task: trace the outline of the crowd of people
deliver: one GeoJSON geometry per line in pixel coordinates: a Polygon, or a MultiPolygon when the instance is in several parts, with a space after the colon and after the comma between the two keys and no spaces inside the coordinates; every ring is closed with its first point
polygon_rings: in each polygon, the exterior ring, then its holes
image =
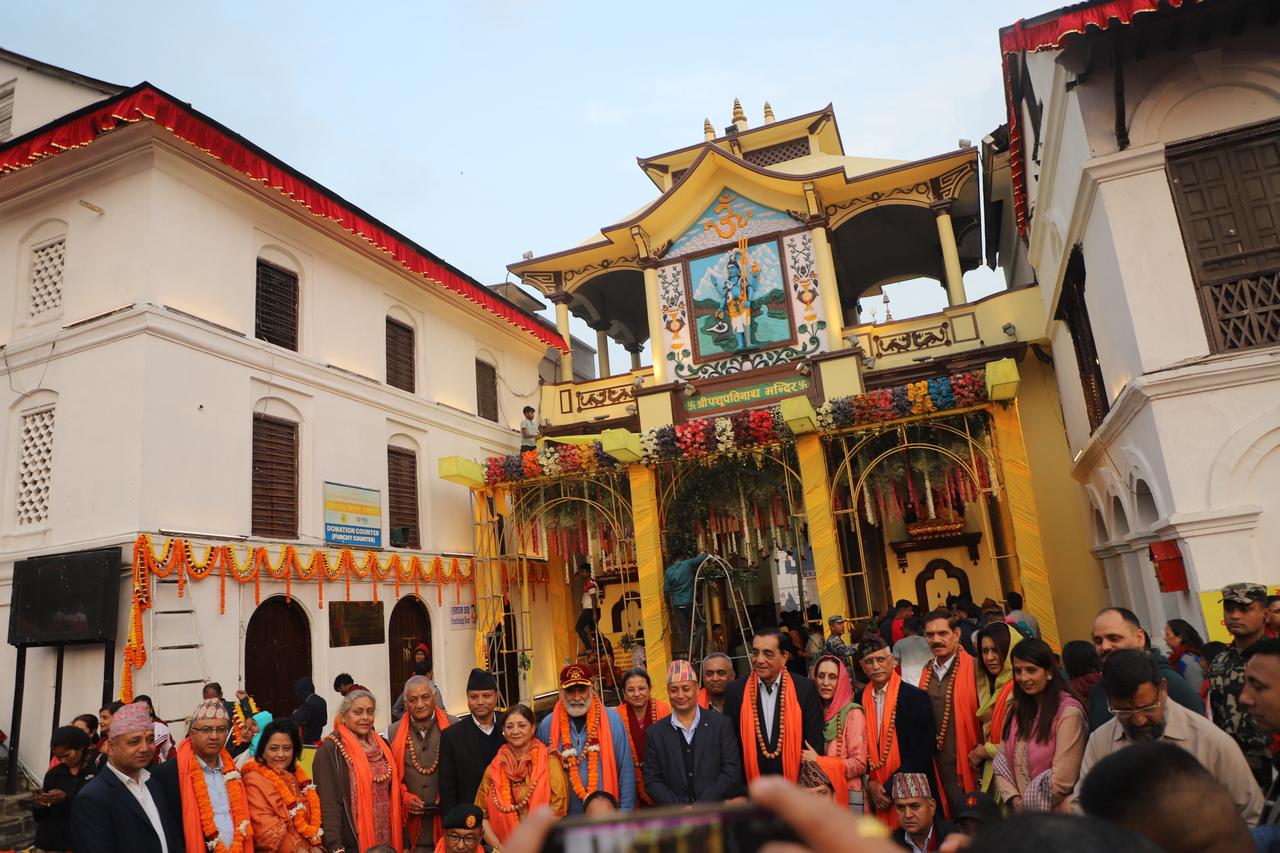
{"type": "Polygon", "coordinates": [[[558,816],[741,801],[775,775],[813,796],[813,807],[858,817],[849,837],[871,837],[867,824],[911,852],[988,848],[1015,824],[1030,839],[1055,827],[1076,839],[1130,837],[1130,850],[1265,850],[1280,831],[1273,753],[1280,735],[1280,641],[1265,587],[1235,583],[1223,590],[1223,617],[1234,642],[1213,650],[1181,619],[1163,626],[1170,655],[1153,648],[1149,632],[1129,610],[1110,607],[1097,614],[1090,639],[1066,642],[1060,654],[1038,637],[1039,627],[1011,594],[1008,611],[965,601],[919,616],[903,601],[882,622],[858,625],[833,615],[821,646],[809,643],[806,667],[795,671],[796,639],[775,628],[759,628],[750,641],[750,673],[737,678],[729,655],[716,650],[697,663],[675,659],[664,673],[667,701],[654,697],[654,674],[635,666],[617,678],[618,705],[608,705],[590,664],[572,663],[561,669],[556,704],[541,719],[522,703],[498,711],[498,686],[492,673],[474,668],[466,685],[467,716],[450,717],[422,659],[404,686],[390,729],[377,731],[378,697],[346,674],[334,682],[340,697],[334,718],[308,678],[296,684],[298,706],[289,717],[260,710],[242,691],[230,702],[210,683],[177,744],[146,696],[77,718],[51,738],[52,763],[34,802],[40,850],[242,853],[249,851],[503,851],[529,816],[558,816]],[[309,775],[300,760],[307,745],[316,746],[309,775]]]}

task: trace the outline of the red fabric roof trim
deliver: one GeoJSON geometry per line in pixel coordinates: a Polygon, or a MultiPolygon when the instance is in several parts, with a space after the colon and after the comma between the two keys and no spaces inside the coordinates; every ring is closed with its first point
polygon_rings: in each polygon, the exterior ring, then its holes
{"type": "Polygon", "coordinates": [[[179,138],[224,163],[228,167],[277,190],[308,209],[314,215],[331,220],[391,256],[405,268],[445,287],[548,345],[567,353],[568,347],[562,337],[489,292],[485,287],[469,280],[412,247],[297,176],[266,159],[161,92],[145,86],[0,151],[0,176],[24,169],[67,150],[85,146],[103,134],[128,123],[150,119],[179,138]]]}
{"type": "Polygon", "coordinates": [[[1022,132],[1019,124],[1020,112],[1013,100],[1012,86],[1011,55],[1060,48],[1066,36],[1082,34],[1090,30],[1104,31],[1114,23],[1127,27],[1140,14],[1158,11],[1162,5],[1175,9],[1199,3],[1203,0],[1113,0],[1087,8],[1066,10],[1057,17],[1028,26],[1023,18],[1000,32],[1000,42],[1009,122],[1011,178],[1013,187],[1016,224],[1020,235],[1026,237],[1027,217],[1025,174],[1022,132]]]}

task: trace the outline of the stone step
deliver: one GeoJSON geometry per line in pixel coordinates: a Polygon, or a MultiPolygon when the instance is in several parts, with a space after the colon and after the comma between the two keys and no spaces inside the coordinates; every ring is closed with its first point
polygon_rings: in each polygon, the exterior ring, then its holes
{"type": "Polygon", "coordinates": [[[35,829],[35,822],[29,810],[24,816],[10,816],[0,817],[0,850],[24,850],[34,845],[35,829]]]}

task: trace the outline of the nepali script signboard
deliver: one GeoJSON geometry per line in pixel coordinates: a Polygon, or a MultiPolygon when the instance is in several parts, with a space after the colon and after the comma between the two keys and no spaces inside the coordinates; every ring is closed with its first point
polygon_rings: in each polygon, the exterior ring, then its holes
{"type": "Polygon", "coordinates": [[[745,406],[757,406],[763,403],[797,395],[808,392],[811,386],[811,380],[804,376],[796,376],[728,390],[702,392],[684,401],[685,411],[691,415],[697,416],[745,406]]]}
{"type": "Polygon", "coordinates": [[[325,538],[326,544],[367,548],[379,548],[382,543],[382,530],[380,492],[376,490],[329,482],[324,482],[323,487],[325,538]]]}

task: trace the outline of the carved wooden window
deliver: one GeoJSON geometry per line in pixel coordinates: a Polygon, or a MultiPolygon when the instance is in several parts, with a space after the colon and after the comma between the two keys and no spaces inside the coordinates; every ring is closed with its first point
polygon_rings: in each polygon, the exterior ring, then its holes
{"type": "Polygon", "coordinates": [[[497,372],[495,366],[478,359],[475,362],[477,404],[477,412],[478,416],[495,422],[499,421],[497,385],[497,372]]]}
{"type": "Polygon", "coordinates": [[[391,546],[415,549],[420,548],[420,527],[419,522],[417,456],[413,450],[388,446],[388,512],[391,546]]]}
{"type": "Polygon", "coordinates": [[[803,137],[786,141],[743,153],[742,159],[749,163],[762,168],[806,156],[810,153],[809,140],[803,137]]]}
{"type": "Polygon", "coordinates": [[[387,384],[412,393],[416,391],[415,380],[415,350],[414,329],[387,316],[386,321],[386,380],[387,384]]]}
{"type": "Polygon", "coordinates": [[[1220,352],[1280,344],[1280,123],[1273,122],[1168,148],[1168,175],[1211,349],[1220,352]]]}
{"type": "Polygon", "coordinates": [[[252,516],[252,535],[287,539],[298,538],[298,424],[260,414],[253,415],[252,482],[251,512],[252,516]]]}
{"type": "Polygon", "coordinates": [[[19,525],[32,525],[41,524],[48,520],[55,414],[53,407],[24,415],[22,419],[20,460],[18,475],[17,520],[19,525]]]}
{"type": "Polygon", "coordinates": [[[1109,410],[1109,404],[1084,295],[1085,291],[1085,267],[1080,247],[1076,245],[1070,255],[1056,318],[1067,325],[1075,353],[1091,433],[1100,426],[1109,410]]]}
{"type": "Polygon", "coordinates": [[[297,351],[298,301],[298,276],[293,272],[258,258],[257,269],[255,315],[255,337],[290,350],[297,351]]]}

